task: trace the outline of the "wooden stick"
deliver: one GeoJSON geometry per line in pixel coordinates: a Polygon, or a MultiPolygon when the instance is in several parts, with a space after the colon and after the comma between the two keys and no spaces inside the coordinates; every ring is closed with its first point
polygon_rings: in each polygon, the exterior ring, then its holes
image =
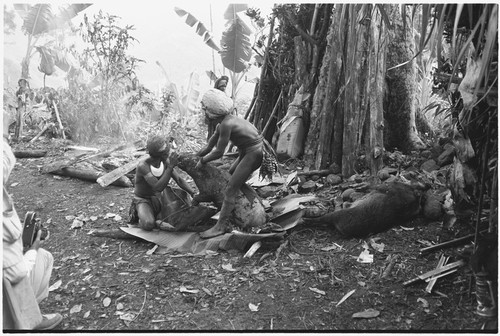
{"type": "Polygon", "coordinates": [[[53,101],[52,103],[53,103],[54,108],[56,116],[60,130],[61,130],[63,139],[66,139],[63,126],[60,117],[59,112],[57,107],[57,103],[53,101]]]}
{"type": "Polygon", "coordinates": [[[32,143],[36,141],[42,134],[52,126],[55,125],[52,123],[47,123],[43,128],[34,138],[30,140],[30,143],[32,143]]]}
{"type": "Polygon", "coordinates": [[[403,283],[404,286],[408,286],[406,285],[412,284],[420,280],[424,280],[430,277],[432,277],[440,274],[441,273],[448,271],[454,268],[458,268],[466,263],[462,260],[458,261],[433,270],[425,273],[407,281],[403,283]]]}
{"type": "Polygon", "coordinates": [[[266,132],[269,127],[270,123],[272,120],[277,111],[278,107],[280,104],[280,99],[281,101],[283,91],[280,91],[280,93],[277,100],[272,112],[267,121],[261,133],[264,136],[266,132]]]}
{"type": "MultiPolygon", "coordinates": [[[[471,234],[466,236],[449,241],[431,246],[430,247],[422,248],[420,251],[421,254],[427,253],[438,249],[450,247],[458,244],[468,240],[475,237],[475,234],[471,234]]],[[[488,230],[484,230],[479,233],[484,233],[488,230]]]]}
{"type": "MultiPolygon", "coordinates": [[[[441,255],[436,268],[438,269],[443,266],[445,265],[449,258],[450,257],[446,257],[443,255],[441,255]]],[[[430,280],[429,283],[426,288],[426,292],[431,293],[432,291],[432,289],[435,284],[437,280],[437,277],[430,280]]]]}
{"type": "Polygon", "coordinates": [[[334,174],[332,170],[309,170],[311,171],[302,172],[298,172],[297,175],[300,176],[309,176],[316,175],[325,176],[330,174],[334,174]]]}
{"type": "Polygon", "coordinates": [[[102,187],[105,187],[112,183],[124,175],[128,173],[137,167],[138,163],[145,158],[149,157],[149,155],[145,155],[141,157],[130,162],[98,178],[97,181],[102,187]]]}

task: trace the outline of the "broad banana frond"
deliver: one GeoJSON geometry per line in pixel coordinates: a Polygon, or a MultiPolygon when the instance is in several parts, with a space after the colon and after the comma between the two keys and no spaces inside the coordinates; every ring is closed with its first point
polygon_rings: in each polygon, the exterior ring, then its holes
{"type": "Polygon", "coordinates": [[[237,16],[230,23],[227,29],[223,34],[221,41],[222,48],[221,55],[221,59],[224,66],[230,70],[238,73],[246,70],[252,55],[252,49],[250,39],[251,29],[237,16]]]}
{"type": "Polygon", "coordinates": [[[236,19],[237,13],[244,11],[245,11],[248,9],[248,5],[246,4],[230,4],[226,10],[224,14],[224,19],[227,20],[232,20],[236,19]]]}
{"type": "Polygon", "coordinates": [[[22,30],[28,35],[36,36],[50,31],[60,27],[69,21],[82,11],[92,4],[72,4],[63,9],[58,15],[53,15],[51,4],[36,4],[29,7],[25,5],[15,5],[15,9],[20,13],[24,20],[22,30]]]}
{"type": "Polygon", "coordinates": [[[186,16],[185,23],[191,27],[196,26],[196,33],[203,38],[203,41],[209,46],[215,50],[220,51],[219,47],[213,40],[210,31],[206,28],[204,24],[191,14],[188,12],[178,7],[173,8],[177,14],[181,17],[186,16]]]}
{"type": "Polygon", "coordinates": [[[29,10],[24,18],[24,22],[22,28],[26,35],[36,36],[46,32],[50,31],[50,23],[54,17],[52,13],[50,4],[34,4],[29,10]]]}

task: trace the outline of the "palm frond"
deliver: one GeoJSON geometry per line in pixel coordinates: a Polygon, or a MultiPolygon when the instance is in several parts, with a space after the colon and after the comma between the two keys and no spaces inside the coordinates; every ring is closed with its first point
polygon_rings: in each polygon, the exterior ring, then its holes
{"type": "Polygon", "coordinates": [[[244,11],[245,11],[248,9],[248,5],[246,4],[230,4],[226,10],[224,14],[224,19],[227,20],[232,20],[236,19],[237,13],[244,11]]]}
{"type": "Polygon", "coordinates": [[[236,19],[232,20],[226,30],[222,35],[221,44],[222,45],[221,58],[223,65],[228,69],[237,73],[244,71],[247,67],[252,55],[252,50],[250,40],[251,29],[236,15],[236,19]]]}
{"type": "Polygon", "coordinates": [[[214,41],[210,32],[202,22],[200,21],[190,13],[178,7],[173,8],[179,17],[185,17],[185,23],[191,27],[194,27],[196,24],[196,33],[203,38],[203,40],[208,46],[217,51],[221,51],[219,47],[214,41]]]}
{"type": "Polygon", "coordinates": [[[22,28],[25,34],[35,36],[48,32],[50,27],[50,23],[54,17],[51,8],[51,4],[34,4],[28,11],[25,17],[22,28]]]}

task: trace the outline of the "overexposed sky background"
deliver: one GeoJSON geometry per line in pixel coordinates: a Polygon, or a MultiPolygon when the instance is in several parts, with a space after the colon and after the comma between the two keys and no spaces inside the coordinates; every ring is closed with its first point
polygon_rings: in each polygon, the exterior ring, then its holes
{"type": "MultiPolygon", "coordinates": [[[[153,0],[139,1],[97,1],[71,21],[77,26],[83,19],[83,12],[91,17],[100,10],[120,17],[119,26],[133,25],[136,29],[131,33],[138,41],[129,48],[129,54],[145,61],[137,71],[140,81],[151,90],[156,91],[158,87],[164,80],[164,75],[156,64],[157,60],[163,65],[170,80],[180,88],[187,87],[190,74],[194,71],[199,74],[202,88],[210,88],[210,81],[205,72],[213,69],[212,49],[205,44],[201,37],[197,35],[194,28],[187,25],[182,18],[175,13],[174,7],[179,7],[189,12],[202,22],[210,30],[213,23],[212,35],[219,46],[225,23],[223,14],[230,2],[224,1],[165,1],[153,0]],[[212,21],[210,16],[212,12],[212,21]]],[[[20,75],[20,63],[26,52],[27,44],[27,36],[21,32],[22,20],[18,17],[17,22],[17,30],[15,35],[4,35],[4,86],[16,86],[20,75]]],[[[30,73],[32,77],[32,87],[43,86],[43,76],[37,69],[39,62],[39,56],[35,55],[31,62],[30,73]]],[[[271,10],[273,2],[261,0],[248,3],[249,6],[261,9],[261,13],[267,16],[271,10]]],[[[47,76],[46,85],[57,87],[64,83],[59,79],[63,74],[58,68],[59,76],[47,76]]],[[[223,70],[219,55],[215,53],[215,71],[218,76],[222,74],[223,70]]],[[[241,94],[248,93],[253,94],[253,84],[245,84],[241,94]]],[[[54,12],[57,13],[59,4],[63,6],[64,2],[50,2],[53,6],[54,12]]],[[[260,73],[260,69],[253,69],[248,77],[256,76],[260,73]]],[[[7,9],[11,9],[14,2],[6,2],[7,9]]]]}

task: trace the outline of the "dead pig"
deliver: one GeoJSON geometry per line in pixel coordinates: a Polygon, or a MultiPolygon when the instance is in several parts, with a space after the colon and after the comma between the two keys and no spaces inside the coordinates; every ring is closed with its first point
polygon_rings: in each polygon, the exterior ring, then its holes
{"type": "Polygon", "coordinates": [[[385,231],[397,225],[402,224],[418,215],[420,211],[421,196],[422,192],[417,187],[399,182],[393,182],[373,187],[371,192],[353,203],[349,208],[337,210],[319,217],[313,218],[303,218],[305,223],[326,225],[337,229],[343,236],[361,238],[373,234],[385,231]]]}
{"type": "MultiPolygon", "coordinates": [[[[194,200],[200,202],[213,202],[216,207],[220,210],[224,197],[224,191],[231,175],[226,171],[221,170],[209,163],[205,164],[199,169],[194,169],[200,158],[194,154],[182,153],[178,157],[178,167],[183,170],[192,177],[199,190],[199,194],[195,196],[194,200]]],[[[264,206],[261,199],[257,194],[254,189],[245,184],[242,189],[238,194],[235,201],[235,207],[232,213],[232,224],[244,230],[264,225],[267,219],[264,206]]]]}

